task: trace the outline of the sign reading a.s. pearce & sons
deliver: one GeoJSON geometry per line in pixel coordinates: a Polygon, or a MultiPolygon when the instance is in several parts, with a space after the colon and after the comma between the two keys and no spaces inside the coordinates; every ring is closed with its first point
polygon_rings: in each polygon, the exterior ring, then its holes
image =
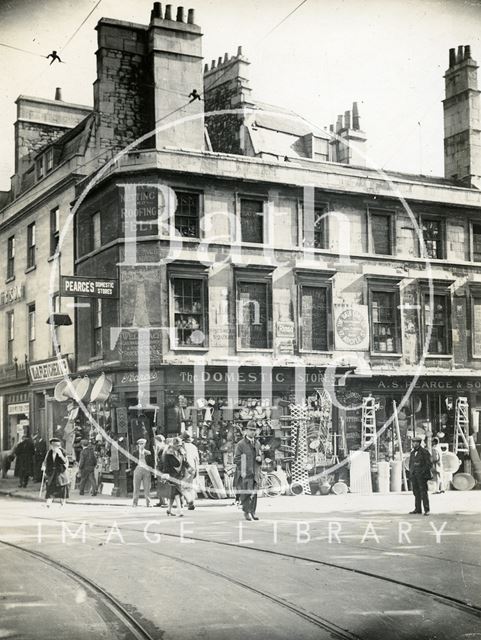
{"type": "Polygon", "coordinates": [[[60,295],[70,297],[110,298],[114,299],[118,298],[118,280],[109,278],[103,279],[90,277],[70,276],[61,276],[61,286],[60,295]]]}

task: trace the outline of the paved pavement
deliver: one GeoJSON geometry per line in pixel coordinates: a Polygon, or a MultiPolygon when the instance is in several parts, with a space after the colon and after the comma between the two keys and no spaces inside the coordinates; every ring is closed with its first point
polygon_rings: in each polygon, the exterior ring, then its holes
{"type": "MultiPolygon", "coordinates": [[[[324,513],[334,511],[359,511],[380,510],[390,513],[406,514],[413,509],[413,495],[409,492],[385,494],[373,493],[369,495],[352,494],[338,495],[331,494],[324,496],[280,496],[273,498],[264,497],[260,499],[261,510],[281,512],[317,512],[324,513]]],[[[475,490],[467,492],[453,490],[439,495],[430,495],[432,513],[481,513],[481,491],[475,490]]],[[[0,479],[0,494],[20,499],[43,501],[39,494],[40,483],[32,483],[25,489],[18,488],[18,482],[16,478],[0,479]]],[[[85,495],[81,497],[76,489],[71,495],[68,502],[73,504],[97,506],[102,505],[126,507],[132,504],[131,498],[119,498],[114,496],[100,495],[95,496],[85,495]]],[[[196,503],[197,507],[230,507],[234,512],[233,499],[198,499],[196,503]]]]}

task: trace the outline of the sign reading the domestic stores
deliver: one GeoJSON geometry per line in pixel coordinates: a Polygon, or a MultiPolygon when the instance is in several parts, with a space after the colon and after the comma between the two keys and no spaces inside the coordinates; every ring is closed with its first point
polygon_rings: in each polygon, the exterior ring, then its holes
{"type": "Polygon", "coordinates": [[[118,279],[104,279],[75,276],[61,276],[61,280],[60,295],[70,297],[108,298],[114,299],[118,298],[118,279]]]}

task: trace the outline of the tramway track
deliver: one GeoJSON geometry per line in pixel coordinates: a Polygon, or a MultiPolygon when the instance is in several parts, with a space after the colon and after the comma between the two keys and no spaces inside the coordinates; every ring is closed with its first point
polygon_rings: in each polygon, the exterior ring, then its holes
{"type": "MultiPolygon", "coordinates": [[[[246,552],[265,554],[307,563],[319,566],[323,566],[366,577],[383,582],[400,586],[426,596],[443,605],[460,611],[474,617],[481,619],[481,607],[456,597],[440,593],[426,587],[414,584],[395,578],[383,575],[364,569],[346,566],[341,564],[276,550],[268,549],[252,545],[242,545],[232,542],[217,540],[186,534],[182,535],[167,531],[155,531],[163,536],[180,540],[189,539],[198,542],[232,548],[241,549],[246,552]]],[[[143,529],[122,526],[122,530],[138,533],[144,533],[143,529]]],[[[94,524],[93,528],[105,528],[100,524],[94,524]]],[[[51,518],[42,518],[37,516],[36,519],[55,520],[51,518]]],[[[77,521],[70,521],[71,524],[82,524],[77,521]]],[[[356,545],[350,545],[356,548],[356,545]]],[[[61,522],[65,520],[57,520],[61,522]]]]}
{"type": "MultiPolygon", "coordinates": [[[[153,636],[135,619],[117,599],[90,579],[64,564],[40,552],[29,549],[13,543],[6,541],[0,539],[0,544],[14,549],[29,555],[50,566],[77,583],[89,593],[93,598],[107,609],[109,617],[122,625],[127,633],[124,638],[139,640],[155,640],[153,636]]],[[[105,620],[106,623],[111,621],[105,620]]]]}

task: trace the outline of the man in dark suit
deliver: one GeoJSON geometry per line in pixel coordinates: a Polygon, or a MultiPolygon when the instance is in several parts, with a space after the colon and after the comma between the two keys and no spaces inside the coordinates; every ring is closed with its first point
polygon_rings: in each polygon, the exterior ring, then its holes
{"type": "Polygon", "coordinates": [[[416,514],[422,514],[421,503],[424,508],[424,515],[428,515],[430,511],[427,482],[431,479],[432,469],[432,463],[431,456],[428,450],[421,446],[422,441],[422,437],[413,437],[413,449],[410,454],[409,471],[412,488],[415,498],[415,510],[409,513],[416,514]]]}
{"type": "Polygon", "coordinates": [[[235,485],[240,494],[240,499],[245,520],[260,520],[256,515],[257,499],[257,488],[260,483],[261,462],[262,460],[261,456],[260,445],[255,442],[256,424],[254,421],[249,421],[246,425],[244,432],[244,436],[236,445],[234,456],[234,461],[236,468],[235,485]]]}

